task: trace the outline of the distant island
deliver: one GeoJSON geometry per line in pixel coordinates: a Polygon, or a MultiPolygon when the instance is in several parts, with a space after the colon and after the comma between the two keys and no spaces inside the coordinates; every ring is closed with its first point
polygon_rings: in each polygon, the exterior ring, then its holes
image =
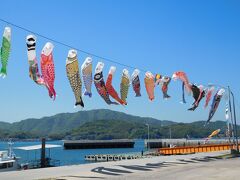
{"type": "Polygon", "coordinates": [[[225,138],[226,122],[222,121],[211,122],[207,127],[204,127],[205,121],[198,121],[190,123],[177,123],[173,121],[161,120],[130,115],[125,113],[104,109],[98,109],[100,110],[81,111],[74,113],[63,113],[52,116],[39,119],[28,119],[12,123],[0,122],[0,139],[4,140],[10,138],[22,140],[27,139],[37,139],[43,137],[56,140],[61,139],[88,139],[95,140],[102,139],[100,140],[115,139],[147,139],[147,131],[146,122],[150,127],[150,138],[169,138],[171,128],[171,138],[203,138],[208,136],[213,131],[220,128],[222,132],[218,135],[225,138]]]}

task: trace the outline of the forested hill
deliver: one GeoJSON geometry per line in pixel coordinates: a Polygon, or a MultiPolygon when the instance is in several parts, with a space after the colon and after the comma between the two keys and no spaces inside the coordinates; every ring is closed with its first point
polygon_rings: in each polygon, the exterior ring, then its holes
{"type": "Polygon", "coordinates": [[[120,112],[103,109],[98,110],[82,111],[74,113],[63,113],[48,117],[37,119],[28,119],[13,123],[0,122],[0,138],[21,138],[19,139],[31,138],[48,137],[56,139],[68,138],[79,139],[94,139],[139,138],[145,138],[147,133],[146,122],[150,127],[150,134],[152,138],[169,137],[169,130],[171,127],[172,137],[181,138],[188,136],[193,137],[205,137],[212,131],[219,128],[226,130],[226,123],[221,121],[210,123],[207,128],[203,126],[204,122],[200,121],[191,123],[177,123],[172,121],[162,120],[151,118],[135,116],[120,112]]]}

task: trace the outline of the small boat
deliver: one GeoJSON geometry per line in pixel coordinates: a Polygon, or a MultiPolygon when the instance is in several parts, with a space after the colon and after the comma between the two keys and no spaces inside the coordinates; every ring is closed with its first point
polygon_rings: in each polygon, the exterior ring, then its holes
{"type": "Polygon", "coordinates": [[[18,160],[20,158],[17,158],[12,149],[12,146],[13,144],[10,140],[8,143],[8,150],[6,151],[0,151],[0,172],[13,171],[19,169],[18,160]]]}

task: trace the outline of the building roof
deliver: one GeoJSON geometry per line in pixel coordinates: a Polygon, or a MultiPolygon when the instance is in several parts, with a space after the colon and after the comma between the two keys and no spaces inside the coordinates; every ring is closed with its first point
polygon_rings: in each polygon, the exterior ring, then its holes
{"type": "MultiPolygon", "coordinates": [[[[42,148],[42,145],[34,145],[32,146],[27,146],[21,147],[17,147],[14,149],[24,150],[28,151],[33,150],[38,150],[42,148]]],[[[62,147],[61,145],[47,144],[46,143],[45,148],[48,149],[62,147]]]]}
{"type": "Polygon", "coordinates": [[[11,159],[9,160],[4,160],[0,161],[0,164],[9,163],[15,162],[16,161],[11,159]]]}

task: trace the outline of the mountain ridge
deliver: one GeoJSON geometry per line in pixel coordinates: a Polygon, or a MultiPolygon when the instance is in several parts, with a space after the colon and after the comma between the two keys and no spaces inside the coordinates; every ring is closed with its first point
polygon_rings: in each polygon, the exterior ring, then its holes
{"type": "Polygon", "coordinates": [[[95,109],[97,110],[81,111],[80,111],[72,113],[62,113],[51,116],[48,116],[37,119],[38,118],[30,118],[16,122],[10,123],[4,122],[0,122],[0,129],[3,129],[15,131],[30,131],[30,130],[36,133],[42,133],[40,134],[51,133],[56,133],[59,131],[64,132],[64,133],[69,131],[78,126],[80,126],[87,122],[96,121],[96,120],[113,119],[127,119],[131,121],[135,121],[135,122],[139,121],[147,123],[156,124],[166,125],[174,123],[175,122],[169,121],[163,121],[156,119],[148,117],[143,117],[131,115],[122,112],[114,111],[106,109],[95,109]]]}
{"type": "Polygon", "coordinates": [[[62,113],[51,116],[43,117],[39,119],[35,118],[30,118],[12,123],[0,122],[0,138],[10,137],[17,138],[26,138],[49,137],[55,139],[63,138],[88,139],[100,139],[123,138],[144,138],[146,134],[146,123],[150,126],[152,131],[151,135],[157,138],[168,136],[169,128],[173,128],[173,137],[184,137],[189,134],[194,137],[201,137],[207,135],[211,131],[220,128],[225,127],[226,123],[222,121],[211,122],[207,128],[204,128],[205,121],[197,121],[190,123],[179,123],[172,121],[155,119],[155,118],[130,115],[123,112],[114,111],[107,109],[94,109],[96,110],[80,111],[72,113],[62,113]]]}

